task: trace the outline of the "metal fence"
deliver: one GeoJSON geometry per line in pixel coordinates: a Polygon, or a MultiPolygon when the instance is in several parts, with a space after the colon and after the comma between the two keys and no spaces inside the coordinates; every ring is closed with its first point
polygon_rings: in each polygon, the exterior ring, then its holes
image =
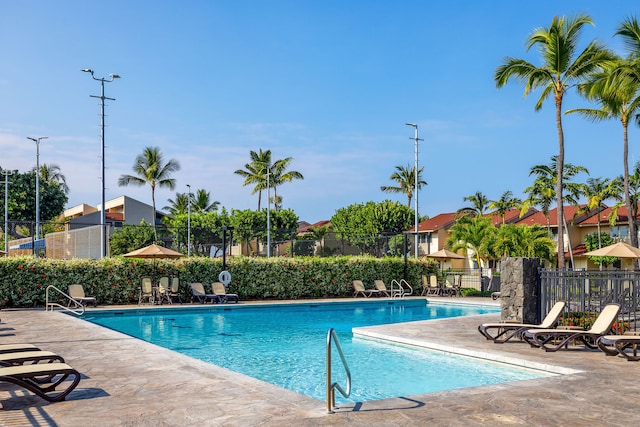
{"type": "Polygon", "coordinates": [[[558,301],[564,301],[568,304],[563,317],[572,316],[576,318],[587,315],[594,316],[598,314],[606,304],[617,303],[621,305],[620,318],[625,324],[625,329],[636,330],[639,318],[640,290],[640,271],[614,270],[568,270],[540,269],[541,295],[541,318],[548,312],[552,305],[558,301]]]}

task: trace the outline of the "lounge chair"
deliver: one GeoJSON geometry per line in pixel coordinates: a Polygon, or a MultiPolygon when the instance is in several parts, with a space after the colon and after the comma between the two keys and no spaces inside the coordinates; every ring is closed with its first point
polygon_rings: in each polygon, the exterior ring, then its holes
{"type": "Polygon", "coordinates": [[[394,298],[396,297],[400,297],[404,294],[402,289],[388,289],[385,284],[382,280],[374,280],[374,285],[376,290],[378,290],[380,295],[385,295],[385,296],[394,298]]]}
{"type": "Polygon", "coordinates": [[[153,290],[152,281],[150,277],[142,277],[141,282],[139,300],[139,305],[141,304],[146,300],[151,304],[153,304],[155,300],[154,298],[154,294],[153,290]]]}
{"type": "Polygon", "coordinates": [[[174,276],[171,280],[171,286],[168,295],[170,302],[172,302],[177,298],[181,305],[182,303],[181,296],[179,290],[179,282],[180,284],[179,278],[174,276]]]}
{"type": "Polygon", "coordinates": [[[225,285],[221,282],[212,282],[212,288],[213,294],[219,297],[220,302],[225,303],[229,302],[233,302],[237,303],[239,302],[239,298],[237,294],[231,294],[227,293],[225,285]]]}
{"type": "Polygon", "coordinates": [[[86,296],[82,285],[78,284],[68,285],[68,293],[78,304],[82,305],[91,304],[95,307],[97,306],[97,301],[95,297],[88,297],[86,296]]]}
{"type": "Polygon", "coordinates": [[[448,278],[445,279],[445,285],[441,289],[441,294],[449,296],[461,296],[460,289],[460,280],[461,276],[456,275],[452,278],[453,282],[450,282],[448,278]]]}
{"type": "Polygon", "coordinates": [[[34,345],[30,344],[22,343],[17,344],[0,344],[0,354],[6,353],[10,353],[22,351],[36,351],[40,349],[34,345]]]}
{"type": "Polygon", "coordinates": [[[360,295],[367,298],[373,295],[374,296],[380,296],[380,292],[376,289],[366,289],[362,281],[360,280],[353,280],[352,285],[354,289],[354,295],[352,296],[356,297],[360,295]]]}
{"type": "Polygon", "coordinates": [[[540,324],[533,324],[511,323],[502,322],[494,323],[486,323],[478,326],[478,331],[489,340],[491,340],[495,343],[503,343],[509,341],[512,337],[517,337],[521,339],[521,335],[524,331],[532,329],[549,329],[554,327],[557,323],[566,305],[564,301],[558,301],[554,305],[540,324]]]}
{"type": "Polygon", "coordinates": [[[613,356],[620,355],[624,357],[629,361],[639,361],[640,357],[638,354],[638,347],[640,344],[640,335],[604,335],[597,339],[596,342],[597,346],[608,356],[613,356]]]}
{"type": "Polygon", "coordinates": [[[24,351],[8,352],[0,354],[0,366],[8,366],[30,364],[35,364],[41,362],[45,362],[49,363],[56,362],[64,363],[65,361],[61,356],[49,351],[43,351],[35,350],[33,351],[24,351]]]}
{"type": "Polygon", "coordinates": [[[192,296],[192,300],[197,299],[201,303],[206,303],[209,301],[213,303],[220,302],[220,296],[213,294],[206,294],[204,288],[203,284],[198,282],[194,282],[196,283],[191,283],[192,296]]]}
{"type": "Polygon", "coordinates": [[[529,329],[522,334],[523,339],[533,347],[539,347],[549,352],[556,351],[567,345],[574,340],[580,340],[587,348],[597,348],[596,340],[609,332],[616,321],[620,310],[620,304],[607,304],[597,318],[592,326],[589,330],[581,330],[557,328],[555,329],[529,329]]]}
{"type": "Polygon", "coordinates": [[[428,283],[426,277],[426,276],[422,274],[422,278],[423,290],[422,295],[432,295],[437,296],[441,294],[441,289],[438,284],[437,275],[430,275],[428,283]]]}
{"type": "Polygon", "coordinates": [[[51,402],[62,401],[78,384],[81,378],[80,373],[69,365],[62,363],[44,363],[42,364],[35,364],[4,367],[0,367],[0,382],[7,382],[15,384],[22,387],[51,402]],[[64,383],[68,386],[64,390],[56,392],[55,388],[64,383]],[[48,378],[48,381],[44,383],[39,381],[44,377],[48,378]],[[66,381],[70,376],[73,380],[69,383],[66,381]]]}

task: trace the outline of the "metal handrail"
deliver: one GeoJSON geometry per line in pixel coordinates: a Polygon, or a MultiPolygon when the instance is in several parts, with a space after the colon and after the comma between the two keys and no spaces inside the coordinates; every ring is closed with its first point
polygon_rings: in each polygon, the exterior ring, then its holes
{"type": "Polygon", "coordinates": [[[397,280],[393,279],[391,282],[392,297],[404,298],[406,296],[413,294],[413,289],[411,285],[404,279],[397,280]],[[396,284],[400,292],[393,292],[394,286],[396,284]]]}
{"type": "Polygon", "coordinates": [[[54,311],[55,307],[58,307],[73,314],[80,316],[84,314],[85,310],[85,306],[70,296],[53,285],[47,286],[45,294],[46,298],[46,311],[54,311]],[[56,291],[67,299],[74,304],[73,308],[66,307],[56,302],[49,302],[49,290],[52,289],[56,291]]]}
{"type": "Polygon", "coordinates": [[[350,396],[351,388],[351,373],[336,333],[334,329],[330,328],[327,335],[326,347],[327,355],[326,364],[327,376],[326,381],[327,403],[327,409],[328,413],[334,413],[333,409],[335,408],[335,391],[336,389],[341,393],[343,397],[347,398],[350,396]],[[331,344],[334,341],[342,362],[342,364],[345,370],[347,378],[346,391],[336,382],[332,382],[332,349],[331,344]]]}

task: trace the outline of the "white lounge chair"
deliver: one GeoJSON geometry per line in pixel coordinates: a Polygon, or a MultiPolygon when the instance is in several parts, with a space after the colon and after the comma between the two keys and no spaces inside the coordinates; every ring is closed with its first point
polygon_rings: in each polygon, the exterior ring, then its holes
{"type": "Polygon", "coordinates": [[[557,323],[566,305],[564,301],[560,301],[555,303],[549,312],[540,324],[533,324],[511,323],[506,322],[488,323],[482,324],[478,326],[478,331],[489,340],[491,340],[495,343],[504,343],[515,337],[521,338],[521,334],[525,331],[531,329],[546,329],[553,328],[557,323]]]}

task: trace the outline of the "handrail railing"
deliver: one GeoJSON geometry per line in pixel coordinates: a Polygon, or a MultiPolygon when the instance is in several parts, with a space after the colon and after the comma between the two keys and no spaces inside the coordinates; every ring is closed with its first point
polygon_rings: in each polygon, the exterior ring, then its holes
{"type": "Polygon", "coordinates": [[[413,295],[413,289],[411,285],[404,279],[397,280],[393,279],[391,282],[392,297],[404,298],[405,296],[413,295]],[[398,286],[399,292],[393,292],[394,286],[398,286]]]}
{"type": "Polygon", "coordinates": [[[351,388],[351,374],[335,330],[330,328],[327,335],[326,349],[327,353],[326,367],[327,373],[326,383],[327,401],[327,409],[328,413],[334,413],[333,409],[335,408],[335,392],[336,388],[340,392],[342,396],[346,398],[350,396],[351,388]],[[332,348],[331,344],[334,341],[347,376],[346,391],[336,382],[332,382],[332,348]]]}
{"type": "Polygon", "coordinates": [[[46,289],[45,295],[46,297],[46,311],[54,311],[55,307],[58,307],[64,310],[79,316],[83,315],[85,311],[85,306],[77,301],[73,298],[53,285],[49,285],[46,289]],[[49,297],[50,289],[57,291],[61,295],[68,299],[72,303],[74,304],[74,308],[66,307],[56,302],[50,302],[49,297]]]}

